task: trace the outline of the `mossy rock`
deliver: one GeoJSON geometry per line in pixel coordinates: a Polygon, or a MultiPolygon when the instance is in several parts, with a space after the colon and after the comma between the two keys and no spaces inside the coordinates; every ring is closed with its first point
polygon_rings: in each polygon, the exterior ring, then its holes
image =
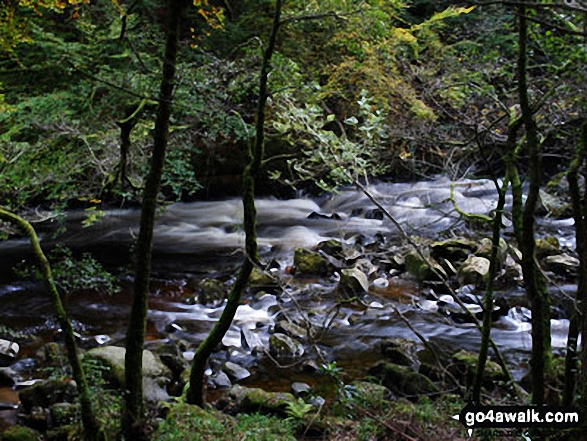
{"type": "Polygon", "coordinates": [[[255,267],[252,271],[249,278],[249,285],[254,288],[258,289],[265,288],[272,288],[278,286],[278,283],[266,272],[259,269],[255,267]]]}
{"type": "Polygon", "coordinates": [[[431,251],[431,256],[438,261],[442,259],[447,259],[452,264],[458,266],[467,259],[467,258],[477,247],[476,243],[466,238],[455,238],[442,241],[435,242],[430,245],[431,251]]]}
{"type": "Polygon", "coordinates": [[[37,441],[41,439],[40,434],[36,431],[28,427],[24,426],[17,425],[7,428],[1,435],[1,439],[4,441],[37,441]]]}
{"type": "Polygon", "coordinates": [[[301,356],[304,352],[303,346],[298,342],[290,337],[284,334],[279,333],[275,333],[270,336],[269,341],[269,350],[271,355],[279,357],[283,356],[288,357],[301,356]]]}
{"type": "MultiPolygon", "coordinates": [[[[464,350],[459,351],[453,355],[453,363],[450,368],[451,373],[458,378],[465,378],[466,382],[466,385],[471,385],[474,379],[478,358],[478,354],[464,350]]],[[[488,359],[485,364],[482,384],[486,387],[493,387],[496,382],[508,381],[499,364],[488,359]]]]}
{"type": "Polygon", "coordinates": [[[294,253],[294,265],[298,274],[306,274],[327,275],[329,268],[329,264],[328,259],[319,253],[301,248],[297,248],[294,253]]]}
{"type": "Polygon", "coordinates": [[[225,285],[220,281],[215,279],[203,278],[198,285],[198,303],[204,305],[216,305],[222,303],[226,295],[226,289],[225,285]]]}
{"type": "Polygon", "coordinates": [[[46,433],[46,441],[69,441],[73,439],[81,439],[81,425],[64,425],[49,429],[46,433]]]}
{"type": "Polygon", "coordinates": [[[379,380],[383,386],[400,395],[405,395],[411,397],[416,397],[419,395],[427,395],[436,393],[439,391],[436,385],[430,379],[423,375],[414,371],[410,368],[386,362],[380,362],[374,366],[369,370],[369,374],[373,376],[379,380]]]}
{"type": "Polygon", "coordinates": [[[551,256],[561,254],[560,245],[558,238],[554,236],[544,236],[546,237],[536,239],[536,255],[539,260],[547,256],[551,256]]]}
{"type": "Polygon", "coordinates": [[[425,255],[429,253],[424,253],[425,259],[416,252],[412,251],[405,255],[405,267],[406,271],[417,279],[421,283],[427,281],[438,281],[447,277],[446,271],[433,258],[425,255]],[[437,274],[438,272],[441,277],[437,274]]]}
{"type": "Polygon", "coordinates": [[[258,388],[247,388],[239,385],[235,385],[226,393],[230,400],[235,402],[237,408],[244,413],[258,413],[281,416],[286,416],[286,411],[290,402],[295,404],[296,400],[293,394],[284,392],[268,392],[258,388]]]}
{"type": "Polygon", "coordinates": [[[77,385],[72,379],[51,379],[36,383],[28,388],[22,389],[19,393],[19,397],[25,411],[28,412],[34,407],[46,408],[58,402],[72,402],[77,394],[77,385]]]}
{"type": "Polygon", "coordinates": [[[68,425],[73,423],[79,420],[81,413],[81,408],[79,404],[63,403],[54,403],[49,409],[52,422],[54,426],[59,426],[68,425]]]}
{"type": "MultiPolygon", "coordinates": [[[[111,381],[119,387],[123,387],[125,383],[125,357],[126,349],[121,347],[111,346],[93,348],[84,355],[84,360],[94,360],[100,362],[104,365],[109,368],[105,374],[107,380],[111,381]]],[[[151,351],[143,350],[143,377],[159,377],[161,376],[171,377],[171,372],[151,351]]]]}

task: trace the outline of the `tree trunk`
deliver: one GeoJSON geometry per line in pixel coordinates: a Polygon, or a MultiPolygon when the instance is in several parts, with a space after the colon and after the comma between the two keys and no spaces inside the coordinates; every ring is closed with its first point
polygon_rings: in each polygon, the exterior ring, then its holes
{"type": "Polygon", "coordinates": [[[72,368],[73,378],[76,382],[80,401],[82,422],[84,429],[84,438],[88,441],[100,441],[105,439],[104,433],[97,421],[90,397],[90,394],[83,368],[79,356],[73,328],[63,305],[53,277],[50,265],[40,246],[37,234],[29,222],[14,214],[0,208],[0,219],[16,225],[28,236],[34,254],[50,295],[57,317],[58,322],[63,332],[67,351],[68,360],[72,368]]]}
{"type": "Polygon", "coordinates": [[[140,228],[135,252],[136,258],[134,293],[131,313],[126,338],[125,370],[126,404],[124,415],[123,428],[129,440],[138,440],[144,437],[142,429],[144,413],[142,378],[142,360],[148,308],[149,284],[151,265],[153,230],[157,197],[159,190],[169,133],[169,123],[175,76],[178,47],[178,35],[179,23],[189,4],[187,0],[169,0],[167,8],[168,15],[163,70],[154,134],[154,142],[150,168],[146,181],[143,195],[140,228]]]}
{"type": "Polygon", "coordinates": [[[550,306],[550,301],[546,281],[536,260],[535,253],[536,246],[534,232],[535,214],[541,182],[541,174],[539,144],[536,124],[528,97],[527,70],[527,37],[526,8],[522,6],[518,8],[519,26],[519,54],[517,67],[518,75],[518,89],[522,118],[526,132],[526,143],[529,159],[529,188],[521,219],[521,244],[522,260],[521,264],[526,292],[532,308],[532,353],[530,363],[532,379],[532,400],[534,404],[543,404],[545,400],[545,386],[551,363],[550,306]]]}
{"type": "Polygon", "coordinates": [[[264,52],[259,82],[259,95],[255,126],[256,130],[254,142],[249,148],[249,162],[243,173],[243,197],[245,244],[245,258],[237,279],[229,294],[226,306],[219,320],[205,340],[201,343],[193,359],[190,377],[190,387],[187,394],[187,402],[202,407],[205,402],[204,373],[207,361],[213,350],[221,341],[231,324],[250,275],[254,267],[258,262],[256,227],[255,182],[264,153],[264,138],[265,110],[267,98],[267,82],[270,69],[270,63],[275,47],[277,34],[279,29],[282,0],[277,0],[276,2],[269,42],[264,52]]]}

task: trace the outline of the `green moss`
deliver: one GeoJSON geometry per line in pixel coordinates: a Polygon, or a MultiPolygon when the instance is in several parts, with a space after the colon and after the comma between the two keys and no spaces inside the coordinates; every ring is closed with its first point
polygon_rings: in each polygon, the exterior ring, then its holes
{"type": "Polygon", "coordinates": [[[32,429],[24,426],[17,426],[8,427],[2,434],[2,441],[38,441],[40,438],[38,433],[32,429]]]}

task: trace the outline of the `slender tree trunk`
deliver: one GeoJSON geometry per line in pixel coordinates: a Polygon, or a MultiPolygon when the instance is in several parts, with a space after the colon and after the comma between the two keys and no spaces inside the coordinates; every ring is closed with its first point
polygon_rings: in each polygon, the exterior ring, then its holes
{"type": "Polygon", "coordinates": [[[255,183],[264,153],[264,140],[265,110],[267,98],[267,83],[271,58],[275,49],[277,33],[279,29],[282,1],[278,0],[276,2],[269,42],[264,52],[259,83],[259,95],[255,126],[256,130],[254,142],[249,148],[249,162],[243,173],[243,198],[245,241],[245,258],[236,280],[230,291],[226,306],[220,318],[208,336],[200,345],[193,359],[190,377],[190,387],[187,394],[187,402],[202,407],[205,403],[204,374],[207,361],[213,350],[221,341],[231,324],[250,275],[254,267],[258,262],[258,252],[256,230],[255,183]]]}
{"type": "Polygon", "coordinates": [[[572,202],[574,221],[575,219],[576,249],[580,262],[578,273],[576,300],[576,306],[573,310],[569,326],[565,364],[565,378],[563,394],[563,404],[568,405],[573,403],[578,377],[577,373],[578,363],[578,338],[581,324],[582,306],[585,302],[587,286],[587,257],[586,253],[587,245],[587,236],[584,203],[582,199],[578,175],[581,166],[585,160],[585,133],[587,126],[587,122],[583,124],[582,131],[575,153],[567,174],[567,178],[572,202]]]}
{"type": "Polygon", "coordinates": [[[551,363],[550,308],[550,301],[546,281],[536,260],[535,251],[536,246],[534,232],[535,214],[541,182],[541,175],[539,145],[536,122],[529,102],[527,78],[527,37],[526,8],[522,6],[519,9],[519,54],[517,67],[518,73],[518,89],[521,111],[526,133],[526,143],[529,159],[529,190],[522,214],[521,242],[522,260],[522,268],[525,287],[532,309],[532,353],[530,362],[532,378],[532,400],[534,404],[543,404],[545,400],[545,386],[551,363]]]}
{"type": "Polygon", "coordinates": [[[502,216],[506,198],[506,194],[509,183],[507,175],[500,189],[496,181],[496,188],[498,192],[498,201],[492,225],[492,244],[489,269],[486,284],[486,288],[484,300],[482,335],[481,343],[472,390],[472,398],[473,402],[479,403],[484,369],[486,364],[491,330],[494,298],[493,293],[493,283],[496,277],[499,266],[498,252],[500,245],[502,216]]]}
{"type": "Polygon", "coordinates": [[[149,285],[152,252],[153,230],[157,197],[159,190],[169,133],[169,125],[176,67],[176,58],[178,50],[178,35],[179,23],[189,4],[189,0],[168,0],[167,13],[168,14],[165,51],[163,63],[163,71],[154,134],[154,143],[149,174],[146,179],[143,195],[140,228],[135,252],[136,258],[134,293],[131,313],[126,338],[125,372],[126,404],[123,425],[128,440],[139,440],[144,436],[141,430],[144,416],[144,409],[142,379],[142,362],[148,307],[149,285]]]}
{"type": "Polygon", "coordinates": [[[0,219],[16,225],[28,236],[34,254],[50,295],[57,317],[58,322],[63,332],[67,351],[68,360],[72,368],[72,373],[77,386],[81,408],[82,423],[84,428],[84,438],[88,441],[99,441],[105,439],[104,432],[97,422],[83,368],[79,356],[73,328],[62,302],[53,277],[50,265],[40,246],[37,234],[31,224],[22,218],[1,208],[0,209],[0,219]]]}

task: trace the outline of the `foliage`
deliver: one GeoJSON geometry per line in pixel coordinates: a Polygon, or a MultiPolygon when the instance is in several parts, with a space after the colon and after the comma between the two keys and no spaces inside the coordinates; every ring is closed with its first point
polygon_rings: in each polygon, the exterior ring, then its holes
{"type": "MultiPolygon", "coordinates": [[[[48,258],[51,263],[53,275],[60,290],[67,295],[74,294],[77,292],[88,290],[110,295],[117,291],[118,288],[116,278],[102,267],[103,266],[88,253],[82,254],[81,258],[75,257],[70,249],[64,246],[59,245],[48,254],[48,258]]],[[[18,276],[24,279],[29,279],[42,280],[42,275],[38,269],[32,268],[25,263],[21,263],[14,269],[18,276]]]]}
{"type": "Polygon", "coordinates": [[[312,404],[307,404],[302,398],[298,398],[298,400],[294,402],[288,402],[287,404],[286,413],[288,417],[294,420],[302,420],[313,408],[312,404]]]}

